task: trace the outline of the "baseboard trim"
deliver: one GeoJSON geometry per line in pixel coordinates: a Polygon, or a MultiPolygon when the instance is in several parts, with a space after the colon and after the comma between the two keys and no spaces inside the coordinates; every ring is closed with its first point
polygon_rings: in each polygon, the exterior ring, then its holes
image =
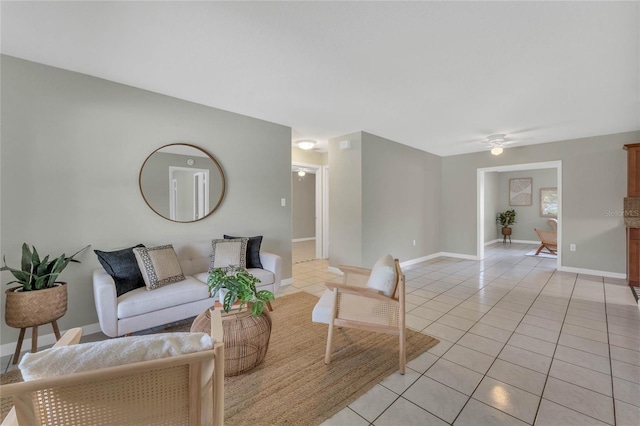
{"type": "MultiPolygon", "coordinates": [[[[55,334],[53,333],[43,335],[38,335],[38,349],[52,345],[56,342],[55,334]]],[[[13,354],[17,345],[17,341],[0,345],[0,356],[4,357],[13,354]]],[[[90,335],[101,331],[99,323],[82,326],[82,335],[90,335]]],[[[22,346],[22,352],[26,352],[30,351],[32,339],[30,338],[24,338],[22,346]]],[[[61,330],[62,335],[66,330],[61,330]]]]}
{"type": "Polygon", "coordinates": [[[441,252],[439,253],[440,257],[449,257],[462,259],[469,260],[478,260],[478,257],[475,255],[464,254],[447,252],[441,252]]]}
{"type": "MultiPolygon", "coordinates": [[[[537,241],[531,240],[515,240],[515,239],[510,242],[514,243],[531,244],[535,244],[540,245],[540,241],[538,239],[537,241]]],[[[499,241],[501,241],[500,239],[499,241]]]]}
{"type": "Polygon", "coordinates": [[[293,278],[289,278],[285,279],[282,279],[280,285],[283,286],[287,286],[293,284],[294,280],[293,278]]]}
{"type": "Polygon", "coordinates": [[[311,240],[315,241],[316,239],[316,237],[307,237],[309,238],[304,238],[292,239],[293,244],[294,243],[296,242],[313,241],[311,240]]]}
{"type": "Polygon", "coordinates": [[[557,270],[563,272],[568,272],[581,274],[601,276],[610,278],[625,279],[627,278],[626,274],[606,271],[586,269],[584,268],[579,268],[563,266],[557,270]]]}
{"type": "Polygon", "coordinates": [[[485,246],[491,245],[502,241],[501,239],[495,239],[484,243],[485,246]]]}
{"type": "Polygon", "coordinates": [[[414,259],[407,260],[402,262],[400,262],[400,266],[403,267],[413,265],[419,263],[439,257],[440,257],[441,253],[435,253],[433,254],[414,259]]]}

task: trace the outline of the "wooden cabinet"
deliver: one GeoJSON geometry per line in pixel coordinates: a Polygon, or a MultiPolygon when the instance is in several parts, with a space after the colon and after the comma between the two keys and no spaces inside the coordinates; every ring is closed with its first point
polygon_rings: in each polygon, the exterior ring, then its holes
{"type": "Polygon", "coordinates": [[[628,254],[628,285],[637,287],[640,286],[640,228],[628,228],[627,246],[628,254]]]}
{"type": "Polygon", "coordinates": [[[625,201],[625,223],[629,226],[627,230],[627,273],[629,285],[637,287],[640,285],[640,228],[637,227],[638,217],[637,207],[640,201],[634,197],[640,197],[640,143],[623,146],[628,156],[628,171],[627,194],[628,198],[625,201]]]}

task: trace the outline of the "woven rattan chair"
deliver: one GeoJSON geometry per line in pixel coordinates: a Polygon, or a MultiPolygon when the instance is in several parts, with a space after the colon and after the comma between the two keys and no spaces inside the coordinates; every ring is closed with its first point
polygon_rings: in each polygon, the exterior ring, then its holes
{"type": "MultiPolygon", "coordinates": [[[[224,347],[219,309],[212,314],[212,336],[214,340],[214,349],[146,361],[1,386],[0,391],[3,397],[13,396],[14,407],[1,425],[142,425],[222,425],[224,417],[224,347]]],[[[73,329],[65,334],[56,346],[75,344],[80,340],[81,329],[73,329]]]]}
{"type": "Polygon", "coordinates": [[[315,307],[312,316],[314,322],[328,323],[327,343],[325,355],[325,363],[330,364],[332,352],[332,341],[335,327],[355,328],[375,332],[395,335],[399,336],[399,370],[401,374],[405,374],[406,355],[405,296],[405,277],[400,267],[398,259],[394,259],[388,255],[378,261],[372,270],[341,265],[337,267],[344,273],[344,284],[332,283],[325,283],[328,289],[315,307]],[[373,282],[379,279],[379,265],[387,258],[385,269],[390,270],[388,286],[382,290],[373,282]],[[369,276],[369,280],[366,287],[348,285],[351,275],[369,276]]]}
{"type": "Polygon", "coordinates": [[[534,228],[541,242],[541,244],[537,250],[535,254],[536,256],[540,254],[544,248],[547,250],[549,254],[557,254],[557,231],[552,231],[542,230],[534,228]]]}

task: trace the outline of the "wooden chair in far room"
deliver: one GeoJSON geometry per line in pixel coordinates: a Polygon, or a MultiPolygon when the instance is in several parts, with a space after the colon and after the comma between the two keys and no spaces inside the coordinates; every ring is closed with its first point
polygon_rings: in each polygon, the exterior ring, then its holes
{"type": "Polygon", "coordinates": [[[400,267],[398,259],[394,259],[390,254],[379,259],[371,270],[363,268],[339,265],[338,267],[344,274],[344,284],[334,283],[326,283],[327,289],[314,308],[311,321],[328,324],[327,345],[325,355],[325,363],[330,364],[332,351],[332,341],[335,327],[340,327],[360,329],[381,333],[397,335],[399,339],[399,370],[401,374],[405,374],[406,356],[405,292],[405,276],[400,267]],[[366,287],[349,285],[349,279],[351,275],[369,276],[366,287]]]}
{"type": "MultiPolygon", "coordinates": [[[[40,378],[28,381],[0,386],[0,394],[4,397],[13,397],[14,406],[1,425],[107,425],[162,424],[185,425],[222,425],[224,418],[224,346],[220,310],[214,310],[211,317],[213,343],[207,334],[172,333],[143,336],[126,337],[99,342],[79,344],[81,329],[70,329],[50,350],[49,357],[33,360],[23,359],[20,366],[25,378],[31,378],[27,363],[43,365],[43,361],[59,365],[66,363],[75,356],[74,351],[93,350],[89,345],[120,343],[132,350],[124,352],[134,358],[146,358],[144,346],[150,343],[144,337],[158,337],[151,345],[162,353],[159,358],[128,363],[109,362],[109,367],[40,378]],[[196,352],[186,353],[181,347],[190,346],[196,352]],[[51,356],[61,356],[56,360],[51,356]]],[[[102,353],[107,359],[114,355],[101,351],[93,351],[91,361],[100,363],[102,353]]],[[[47,356],[46,350],[34,355],[47,356]]],[[[78,359],[87,360],[81,354],[78,359]]]]}
{"type": "Polygon", "coordinates": [[[545,248],[549,254],[557,255],[557,219],[549,219],[547,222],[552,229],[552,231],[546,230],[542,230],[535,228],[534,229],[540,240],[541,244],[534,255],[538,256],[545,248]]]}

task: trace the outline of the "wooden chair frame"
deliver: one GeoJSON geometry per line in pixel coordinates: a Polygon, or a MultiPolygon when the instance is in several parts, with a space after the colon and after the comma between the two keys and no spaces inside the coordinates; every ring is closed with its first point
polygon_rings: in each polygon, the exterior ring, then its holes
{"type": "MultiPolygon", "coordinates": [[[[179,369],[188,366],[188,377],[179,379],[188,383],[188,425],[222,425],[224,420],[224,346],[220,310],[211,310],[212,336],[215,342],[213,349],[194,353],[83,372],[0,386],[2,397],[13,396],[14,406],[1,425],[30,425],[50,424],[79,425],[85,423],[76,416],[74,410],[90,411],[95,408],[107,413],[117,411],[122,402],[112,399],[103,400],[102,406],[109,406],[109,411],[102,407],[94,407],[82,400],[75,400],[68,398],[62,401],[56,401],[55,407],[48,410],[55,410],[57,406],[68,411],[61,415],[54,413],[54,417],[59,419],[59,423],[41,419],[39,406],[44,392],[64,392],[64,388],[78,390],[87,389],[87,392],[111,392],[115,389],[105,384],[107,380],[123,378],[125,385],[135,386],[134,379],[127,381],[128,378],[139,378],[148,375],[158,376],[158,370],[166,370],[175,367],[179,369]]],[[[145,397],[149,396],[142,391],[139,400],[135,399],[137,409],[130,413],[124,413],[132,416],[123,421],[127,424],[138,424],[145,421],[138,416],[145,411],[145,397]]],[[[77,344],[81,337],[81,329],[77,328],[68,331],[54,346],[56,347],[77,344]]],[[[98,424],[113,424],[114,420],[106,417],[98,424]]],[[[187,418],[187,413],[182,417],[187,418]]]]}
{"type": "Polygon", "coordinates": [[[544,248],[551,254],[557,255],[557,232],[553,231],[542,230],[535,228],[534,229],[542,243],[537,250],[535,254],[536,256],[541,253],[544,248]]]}
{"type": "MultiPolygon", "coordinates": [[[[325,355],[325,363],[329,364],[331,360],[332,346],[334,327],[342,327],[359,329],[399,336],[399,370],[401,374],[405,374],[406,358],[406,332],[405,309],[405,277],[399,265],[399,260],[395,259],[396,282],[393,297],[387,297],[378,291],[368,288],[347,285],[349,274],[362,275],[368,276],[372,273],[370,269],[341,265],[337,266],[344,274],[344,284],[326,283],[327,288],[333,291],[333,298],[327,338],[327,343],[325,355]],[[381,321],[369,322],[362,320],[356,320],[343,317],[343,309],[340,302],[341,296],[347,294],[363,298],[363,303],[372,302],[377,302],[377,306],[386,306],[394,312],[394,319],[386,324],[379,323],[381,321]]],[[[348,306],[343,308],[348,309],[348,306]]]]}

